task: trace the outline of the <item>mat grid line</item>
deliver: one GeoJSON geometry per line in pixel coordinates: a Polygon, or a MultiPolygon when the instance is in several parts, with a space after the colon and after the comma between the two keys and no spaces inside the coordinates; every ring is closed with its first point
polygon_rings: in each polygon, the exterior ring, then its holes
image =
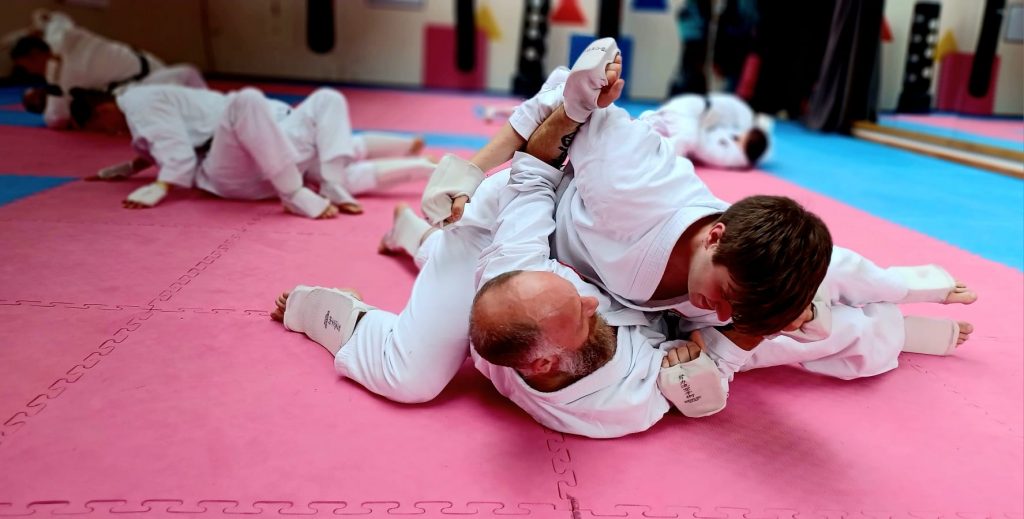
{"type": "MultiPolygon", "coordinates": [[[[239,240],[249,227],[253,226],[269,213],[264,211],[258,213],[245,223],[241,229],[232,234],[214,249],[140,309],[146,311],[142,315],[131,317],[124,325],[108,338],[102,341],[98,347],[83,358],[81,362],[68,369],[63,376],[51,383],[44,392],[31,399],[22,410],[17,411],[0,425],[0,449],[5,445],[14,433],[23,428],[32,417],[36,416],[46,408],[47,402],[54,400],[64,393],[68,385],[75,383],[90,369],[94,367],[106,356],[113,352],[118,344],[123,342],[147,320],[159,311],[156,307],[159,301],[166,302],[213,264],[239,240]]],[[[31,300],[29,306],[39,306],[30,304],[36,302],[31,300]]]]}

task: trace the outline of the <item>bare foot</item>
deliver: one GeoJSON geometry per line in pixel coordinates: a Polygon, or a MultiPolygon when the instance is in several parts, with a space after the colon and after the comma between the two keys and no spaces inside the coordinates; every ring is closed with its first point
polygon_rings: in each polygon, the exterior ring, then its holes
{"type": "Polygon", "coordinates": [[[958,321],[959,331],[959,335],[957,339],[957,345],[958,347],[968,340],[970,335],[974,331],[973,326],[971,323],[964,321],[958,321]]]}
{"type": "Polygon", "coordinates": [[[410,147],[408,154],[411,156],[415,156],[421,153],[425,146],[425,141],[422,136],[416,136],[413,141],[410,147]]]}
{"type": "Polygon", "coordinates": [[[380,240],[378,248],[378,253],[384,255],[394,255],[399,253],[403,250],[393,243],[392,233],[393,233],[397,224],[397,221],[403,211],[409,208],[408,204],[403,202],[395,205],[393,212],[393,226],[380,240]]]}
{"type": "Polygon", "coordinates": [[[337,208],[341,213],[350,214],[361,214],[364,212],[362,206],[358,204],[349,203],[338,204],[337,208]]]}
{"type": "Polygon", "coordinates": [[[127,209],[146,209],[152,207],[147,205],[136,202],[128,200],[123,200],[122,203],[123,207],[127,209]]]}
{"type": "Polygon", "coordinates": [[[286,308],[287,303],[287,299],[290,293],[291,292],[284,292],[275,300],[275,309],[271,312],[270,317],[274,320],[279,322],[283,322],[284,313],[286,308]]]}
{"type": "Polygon", "coordinates": [[[971,304],[976,301],[978,297],[976,293],[969,289],[966,284],[958,280],[954,289],[950,291],[943,303],[946,304],[971,304]]]}
{"type": "MultiPolygon", "coordinates": [[[[275,307],[270,316],[272,320],[284,323],[283,322],[284,315],[287,307],[287,302],[290,292],[283,292],[275,301],[275,307]]],[[[338,289],[349,294],[356,299],[362,301],[363,299],[362,295],[357,291],[353,289],[349,289],[338,289]]]]}

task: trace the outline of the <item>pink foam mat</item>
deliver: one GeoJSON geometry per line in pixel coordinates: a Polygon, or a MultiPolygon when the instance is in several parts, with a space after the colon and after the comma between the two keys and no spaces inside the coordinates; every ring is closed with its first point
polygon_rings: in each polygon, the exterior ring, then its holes
{"type": "MultiPolygon", "coordinates": [[[[969,319],[977,328],[972,340],[951,358],[904,355],[897,370],[871,379],[843,383],[786,367],[739,374],[727,410],[699,421],[672,414],[646,433],[615,440],[596,441],[548,432],[498,395],[469,365],[434,403],[418,406],[392,404],[335,375],[329,355],[319,346],[269,320],[268,312],[278,292],[298,283],[359,288],[370,303],[395,311],[402,307],[415,275],[410,261],[377,256],[377,239],[389,227],[393,204],[404,201],[416,207],[421,183],[362,199],[367,214],[314,222],[282,213],[277,202],[235,202],[179,191],[158,208],[141,211],[122,210],[118,201],[148,178],[118,183],[73,182],[0,207],[0,493],[0,516],[79,514],[98,517],[212,517],[248,515],[595,518],[600,517],[674,517],[730,519],[1021,519],[1024,514],[1024,322],[1024,274],[762,173],[731,173],[704,169],[701,174],[718,195],[730,201],[752,193],[787,194],[807,205],[829,222],[837,241],[885,265],[939,262],[982,294],[972,306],[914,305],[906,312],[969,319]]],[[[67,155],[106,164],[86,149],[96,141],[66,141],[67,155]]],[[[32,161],[15,153],[13,160],[55,171],[76,165],[32,161]]],[[[25,138],[24,150],[51,145],[25,138]]]]}
{"type": "MultiPolygon", "coordinates": [[[[375,89],[343,87],[339,89],[347,98],[351,112],[352,125],[358,129],[385,129],[393,131],[451,133],[481,135],[492,135],[500,125],[487,124],[477,114],[477,108],[482,105],[514,106],[518,102],[516,98],[465,94],[455,95],[440,93],[401,91],[389,91],[385,94],[375,89]]],[[[255,84],[268,93],[275,93],[306,96],[313,91],[315,87],[303,85],[255,84]]],[[[212,86],[221,90],[234,90],[250,84],[233,81],[215,81],[212,86]]]]}
{"type": "Polygon", "coordinates": [[[129,160],[132,156],[127,137],[115,137],[84,132],[57,131],[40,128],[28,128],[0,125],[0,140],[3,144],[3,155],[0,159],[0,174],[13,174],[47,176],[83,177],[95,174],[98,169],[112,164],[129,160]]]}
{"type": "Polygon", "coordinates": [[[912,115],[900,114],[889,116],[895,119],[920,124],[955,130],[978,135],[1024,142],[1024,121],[1017,120],[984,119],[969,117],[961,117],[950,115],[912,115]]]}

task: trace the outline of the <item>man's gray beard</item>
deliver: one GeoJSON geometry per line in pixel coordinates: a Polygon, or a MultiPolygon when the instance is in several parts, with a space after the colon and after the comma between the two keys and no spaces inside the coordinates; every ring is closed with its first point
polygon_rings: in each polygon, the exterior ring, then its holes
{"type": "Polygon", "coordinates": [[[562,354],[559,364],[563,373],[575,377],[581,377],[591,374],[606,363],[612,356],[616,348],[617,339],[615,331],[603,318],[596,314],[590,333],[585,343],[577,352],[562,354]]]}

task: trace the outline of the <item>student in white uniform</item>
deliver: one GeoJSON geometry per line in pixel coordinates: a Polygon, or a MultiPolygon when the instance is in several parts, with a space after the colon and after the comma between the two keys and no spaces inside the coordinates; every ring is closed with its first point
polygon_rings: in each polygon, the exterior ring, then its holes
{"type": "MultiPolygon", "coordinates": [[[[739,202],[727,213],[728,204],[714,197],[694,172],[691,162],[681,157],[645,122],[632,120],[624,110],[613,106],[594,112],[601,88],[621,89],[620,82],[610,83],[604,73],[592,75],[587,82],[566,83],[570,74],[563,69],[553,73],[539,95],[521,105],[505,127],[475,158],[480,170],[456,180],[435,172],[423,195],[423,210],[432,222],[453,221],[486,168],[502,163],[530,137],[527,151],[560,167],[567,157],[574,174],[560,186],[553,254],[625,305],[647,311],[673,309],[694,323],[721,324],[731,319],[736,329],[751,338],[742,347],[749,349],[763,336],[777,333],[798,318],[808,307],[826,272],[832,250],[831,236],[822,220],[786,197],[753,196],[739,202]],[[546,143],[556,151],[538,149],[539,143],[546,143]]],[[[604,69],[593,64],[619,61],[613,39],[603,39],[592,44],[573,68],[604,69]]]]}
{"type": "Polygon", "coordinates": [[[713,93],[708,95],[685,94],[671,99],[656,110],[644,112],[639,118],[649,124],[660,135],[669,140],[677,155],[688,158],[704,165],[723,168],[744,169],[753,167],[766,156],[770,142],[771,122],[766,116],[757,116],[744,101],[735,95],[724,93],[713,93]]]}
{"type": "MultiPolygon", "coordinates": [[[[637,244],[673,225],[677,208],[689,206],[709,213],[722,203],[710,195],[689,167],[657,167],[664,163],[645,161],[639,169],[630,167],[636,156],[657,157],[666,147],[642,125],[630,120],[623,111],[611,108],[595,112],[588,124],[583,126],[567,155],[576,169],[576,178],[560,196],[558,225],[554,241],[559,259],[576,268],[584,277],[606,287],[626,305],[644,309],[673,307],[692,321],[714,324],[715,317],[698,315],[676,301],[659,302],[627,296],[657,280],[627,261],[637,244]],[[568,203],[572,211],[563,211],[568,203]],[[575,225],[561,225],[570,220],[575,225]]],[[[941,338],[924,342],[937,345],[931,353],[947,353],[972,330],[969,324],[948,320],[928,321],[914,318],[905,323],[897,311],[872,319],[871,314],[883,312],[845,308],[838,313],[851,316],[840,329],[849,331],[859,313],[868,317],[860,328],[872,328],[888,341],[857,340],[857,335],[837,335],[827,346],[799,348],[795,356],[818,361],[807,365],[822,366],[831,362],[847,369],[821,367],[820,372],[848,378],[873,375],[895,367],[895,359],[900,350],[917,351],[916,341],[904,341],[904,327],[922,330],[918,333],[941,338]],[[859,370],[848,360],[860,356],[863,351],[880,351],[859,370]]],[[[936,267],[902,268],[884,271],[852,252],[836,247],[826,283],[819,287],[820,304],[862,305],[867,303],[920,301],[972,303],[974,294],[936,267]]],[[[528,111],[512,118],[511,126],[526,136],[544,117],[535,100],[552,97],[543,93],[523,105],[528,111]]],[[[750,367],[769,365],[787,355],[771,355],[779,348],[767,348],[750,367]]],[[[729,373],[744,365],[751,345],[724,356],[734,359],[729,373]]],[[[538,147],[533,136],[526,150],[543,157],[559,155],[538,147]]],[[[547,103],[547,112],[565,119],[568,108],[552,109],[559,103],[547,103]]],[[[723,336],[713,332],[710,338],[720,349],[729,347],[723,336]]],[[[723,324],[730,315],[714,306],[723,324]]],[[[769,241],[764,248],[780,253],[769,241]]],[[[780,235],[768,235],[769,240],[779,239],[780,235]]]]}
{"type": "Polygon", "coordinates": [[[190,65],[166,66],[152,54],[135,49],[126,44],[105,38],[76,25],[66,14],[54,11],[38,10],[34,14],[35,34],[22,37],[11,50],[11,57],[15,64],[30,74],[45,77],[48,84],[46,88],[29,89],[23,98],[23,103],[30,112],[43,113],[45,124],[50,128],[61,129],[71,128],[70,93],[73,88],[118,93],[131,84],[173,84],[205,89],[206,84],[198,70],[190,65]]]}
{"type": "Polygon", "coordinates": [[[110,133],[131,133],[133,150],[144,159],[102,170],[97,177],[109,179],[135,174],[150,161],[158,167],[157,181],[135,190],[123,201],[127,208],[152,207],[165,198],[171,186],[200,189],[225,198],[256,200],[278,196],[288,211],[311,218],[333,218],[340,209],[351,214],[363,211],[353,196],[429,176],[434,164],[423,157],[403,157],[422,149],[422,139],[384,134],[352,135],[346,99],[337,90],[319,89],[293,109],[283,102],[267,99],[259,90],[248,88],[227,94],[175,86],[137,86],[115,98],[77,102],[73,108],[74,116],[84,128],[110,133]],[[306,180],[319,185],[319,195],[304,186],[306,180]]]}

